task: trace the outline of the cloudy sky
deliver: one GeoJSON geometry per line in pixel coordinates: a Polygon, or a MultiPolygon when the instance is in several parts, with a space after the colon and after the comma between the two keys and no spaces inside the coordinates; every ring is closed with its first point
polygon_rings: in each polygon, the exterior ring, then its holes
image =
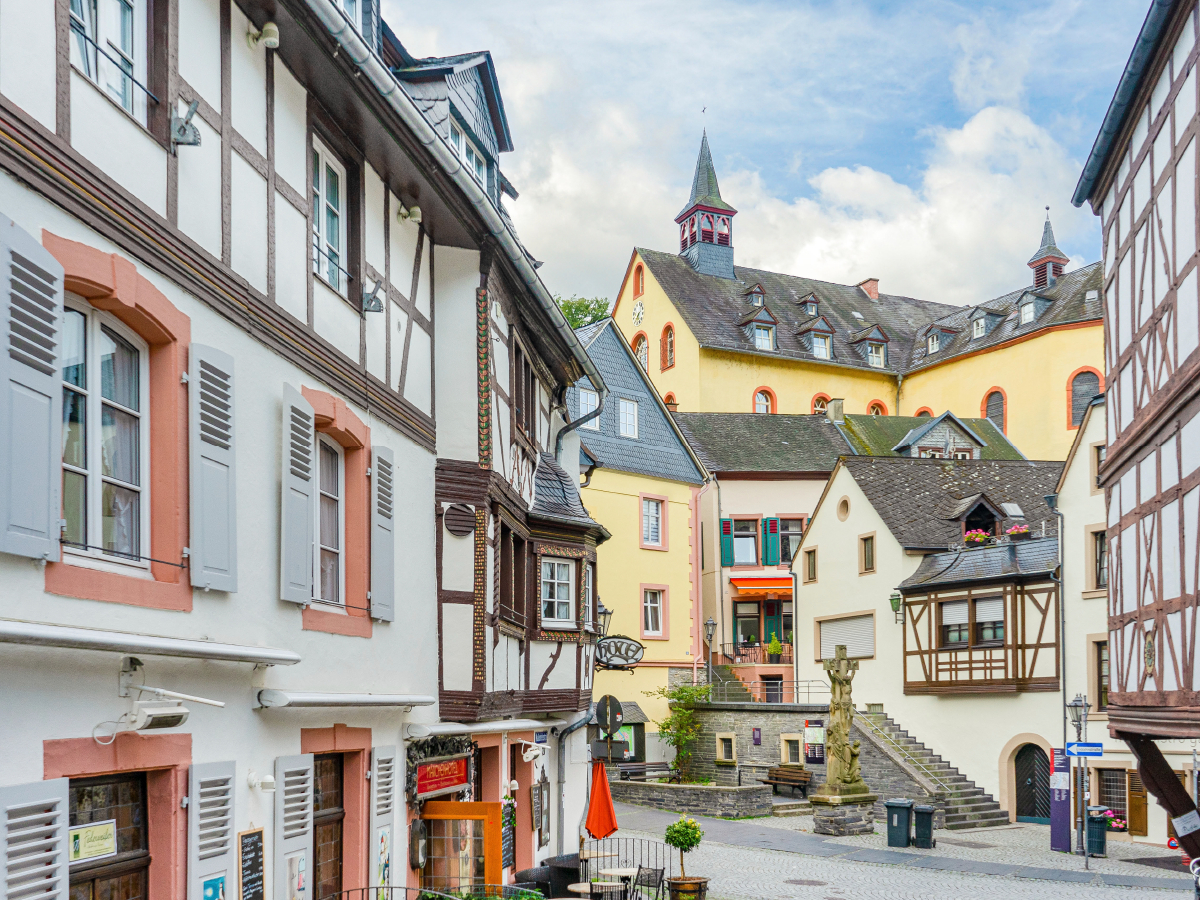
{"type": "Polygon", "coordinates": [[[678,247],[674,217],[687,201],[702,128],[707,128],[724,199],[738,209],[733,235],[738,264],[846,283],[878,276],[883,291],[952,303],[976,303],[1028,283],[1026,261],[1037,247],[1047,204],[1060,246],[1077,265],[1099,258],[1099,231],[1089,210],[1072,208],[1069,199],[1149,4],[1147,0],[1048,0],[1024,2],[748,2],[563,2],[488,0],[415,3],[383,0],[384,16],[413,55],[428,56],[489,49],[494,57],[516,149],[500,162],[522,196],[508,205],[524,243],[545,264],[540,271],[551,292],[613,297],[635,245],[670,251],[678,247]]]}

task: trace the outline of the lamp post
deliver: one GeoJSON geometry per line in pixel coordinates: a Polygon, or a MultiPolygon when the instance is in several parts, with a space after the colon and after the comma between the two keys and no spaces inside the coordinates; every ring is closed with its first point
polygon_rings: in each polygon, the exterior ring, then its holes
{"type": "MultiPolygon", "coordinates": [[[[1087,757],[1080,757],[1081,763],[1077,768],[1079,772],[1077,795],[1080,806],[1078,820],[1079,851],[1085,856],[1085,869],[1089,868],[1089,859],[1085,831],[1087,804],[1087,757]]],[[[1066,704],[1071,723],[1075,726],[1077,742],[1082,742],[1086,736],[1087,713],[1090,707],[1085,696],[1078,693],[1075,698],[1066,704]]]]}
{"type": "Polygon", "coordinates": [[[596,617],[599,630],[601,637],[607,637],[611,621],[612,611],[607,609],[599,599],[597,599],[597,606],[596,617]]]}
{"type": "Polygon", "coordinates": [[[707,668],[708,682],[711,687],[712,681],[712,650],[711,646],[717,625],[714,619],[710,616],[704,624],[706,642],[708,647],[707,654],[707,668]]]}

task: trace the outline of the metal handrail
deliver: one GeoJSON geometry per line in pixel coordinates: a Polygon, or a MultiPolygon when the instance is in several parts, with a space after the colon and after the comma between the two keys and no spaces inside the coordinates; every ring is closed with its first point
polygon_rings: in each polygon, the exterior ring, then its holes
{"type": "Polygon", "coordinates": [[[762,680],[744,681],[736,678],[728,681],[716,681],[712,683],[708,702],[737,702],[745,700],[744,694],[749,692],[751,702],[786,703],[809,705],[820,704],[827,704],[830,693],[829,683],[822,680],[762,680]],[[780,699],[768,699],[776,695],[780,699]],[[800,700],[802,693],[805,699],[800,700]],[[814,702],[814,693],[817,698],[814,702]]]}
{"type": "Polygon", "coordinates": [[[867,718],[867,714],[853,709],[855,721],[866,724],[875,735],[893,748],[911,765],[945,792],[949,793],[951,789],[949,785],[936,775],[928,771],[921,762],[917,759],[902,745],[873,721],[867,718]]]}
{"type": "Polygon", "coordinates": [[[84,25],[72,19],[70,23],[70,30],[90,44],[96,51],[119,69],[122,75],[139,88],[156,104],[160,103],[159,98],[125,69],[125,62],[114,58],[87,33],[84,25]]]}
{"type": "Polygon", "coordinates": [[[404,886],[383,886],[348,889],[332,895],[333,900],[543,900],[543,895],[541,891],[510,884],[504,885],[470,884],[453,891],[441,891],[425,888],[411,888],[404,886]]]}
{"type": "MultiPolygon", "coordinates": [[[[725,659],[727,664],[770,664],[769,659],[768,646],[767,642],[747,642],[743,643],[727,643],[719,645],[719,655],[725,659]]],[[[791,664],[793,660],[793,645],[785,642],[781,647],[780,660],[779,664],[791,664]]]]}

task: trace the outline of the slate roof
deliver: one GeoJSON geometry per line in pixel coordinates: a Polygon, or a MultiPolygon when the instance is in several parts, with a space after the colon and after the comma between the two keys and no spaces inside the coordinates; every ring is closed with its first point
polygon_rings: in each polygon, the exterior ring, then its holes
{"type": "MultiPolygon", "coordinates": [[[[651,722],[646,713],[642,710],[638,703],[634,701],[620,701],[622,713],[622,725],[641,724],[651,722]]],[[[598,723],[595,711],[595,704],[593,704],[591,717],[588,722],[589,725],[597,725],[598,723]]]]}
{"type": "Polygon", "coordinates": [[[1069,259],[1057,246],[1048,212],[1044,224],[1042,240],[1037,252],[1029,260],[1029,264],[1051,257],[1057,257],[1063,259],[1069,259]]]}
{"type": "Polygon", "coordinates": [[[941,549],[961,541],[961,528],[953,513],[963,500],[974,494],[983,494],[992,504],[1016,503],[1024,513],[1031,532],[1040,534],[1044,522],[1047,535],[1056,534],[1056,520],[1044,500],[1045,495],[1053,493],[1064,463],[1056,461],[958,460],[860,456],[844,458],[843,464],[898,542],[908,549],[941,549]]]}
{"type": "Polygon", "coordinates": [[[674,419],[707,469],[712,472],[751,471],[794,472],[832,472],[839,457],[850,453],[851,449],[836,427],[821,415],[794,415],[747,413],[676,413],[674,419]]]}
{"type": "Polygon", "coordinates": [[[914,573],[898,586],[902,593],[913,593],[939,586],[959,585],[975,582],[1051,575],[1058,564],[1058,541],[1056,537],[1003,543],[980,548],[940,552],[926,555],[914,573]]]}
{"type": "MultiPolygon", "coordinates": [[[[902,444],[914,430],[933,425],[940,417],[919,417],[846,415],[842,430],[855,455],[888,457],[901,455],[892,449],[902,444]]],[[[991,421],[985,418],[964,418],[953,417],[969,430],[970,434],[982,441],[981,456],[983,460],[1020,460],[1025,458],[1020,452],[991,421]]]]}
{"type": "Polygon", "coordinates": [[[701,274],[679,255],[637,247],[639,253],[702,347],[867,369],[866,347],[852,342],[872,326],[878,326],[888,338],[885,368],[875,370],[893,375],[904,374],[1052,326],[1102,320],[1102,305],[1099,301],[1103,264],[1096,262],[1059,276],[1054,285],[1036,289],[1037,295],[1051,302],[1041,315],[1025,325],[1019,324],[1017,305],[1025,294],[1036,290],[1031,285],[973,306],[956,306],[890,294],[871,300],[862,288],[734,265],[734,279],[701,274]],[[757,351],[751,336],[740,324],[752,306],[746,296],[747,287],[758,283],[764,287],[764,305],[778,321],[775,351],[757,351]],[[833,329],[833,360],[816,359],[802,335],[823,318],[833,329]],[[971,339],[970,319],[980,307],[1003,318],[983,336],[971,339]],[[939,352],[927,354],[925,338],[931,328],[943,329],[939,352]],[[805,313],[800,304],[811,294],[818,300],[818,318],[805,313]],[[1088,291],[1095,291],[1097,300],[1086,300],[1088,291]]]}
{"type": "Polygon", "coordinates": [[[605,540],[610,536],[607,530],[592,518],[582,503],[578,487],[578,478],[572,478],[555,460],[553,454],[541,453],[534,475],[534,495],[530,516],[561,523],[572,524],[599,531],[605,540]]]}
{"type": "MultiPolygon", "coordinates": [[[[589,454],[601,467],[699,485],[705,477],[648,378],[636,361],[629,346],[613,326],[610,317],[575,331],[611,391],[598,419],[599,430],[581,426],[578,433],[589,454]],[[637,402],[638,438],[621,437],[619,433],[619,401],[623,398],[637,402]]],[[[586,377],[567,391],[567,408],[572,420],[579,415],[579,387],[591,387],[586,377]]]]}
{"type": "Polygon", "coordinates": [[[715,209],[736,213],[736,210],[721,198],[714,166],[705,130],[702,136],[702,141],[696,165],[690,198],[688,203],[681,212],[680,217],[694,206],[699,205],[715,209]]]}

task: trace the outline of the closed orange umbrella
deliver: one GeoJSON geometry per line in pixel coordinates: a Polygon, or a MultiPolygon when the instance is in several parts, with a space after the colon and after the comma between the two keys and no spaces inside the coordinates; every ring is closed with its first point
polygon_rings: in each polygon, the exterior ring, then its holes
{"type": "Polygon", "coordinates": [[[603,761],[597,760],[594,764],[592,788],[585,828],[594,840],[604,839],[618,830],[616,816],[606,772],[603,761]]]}

